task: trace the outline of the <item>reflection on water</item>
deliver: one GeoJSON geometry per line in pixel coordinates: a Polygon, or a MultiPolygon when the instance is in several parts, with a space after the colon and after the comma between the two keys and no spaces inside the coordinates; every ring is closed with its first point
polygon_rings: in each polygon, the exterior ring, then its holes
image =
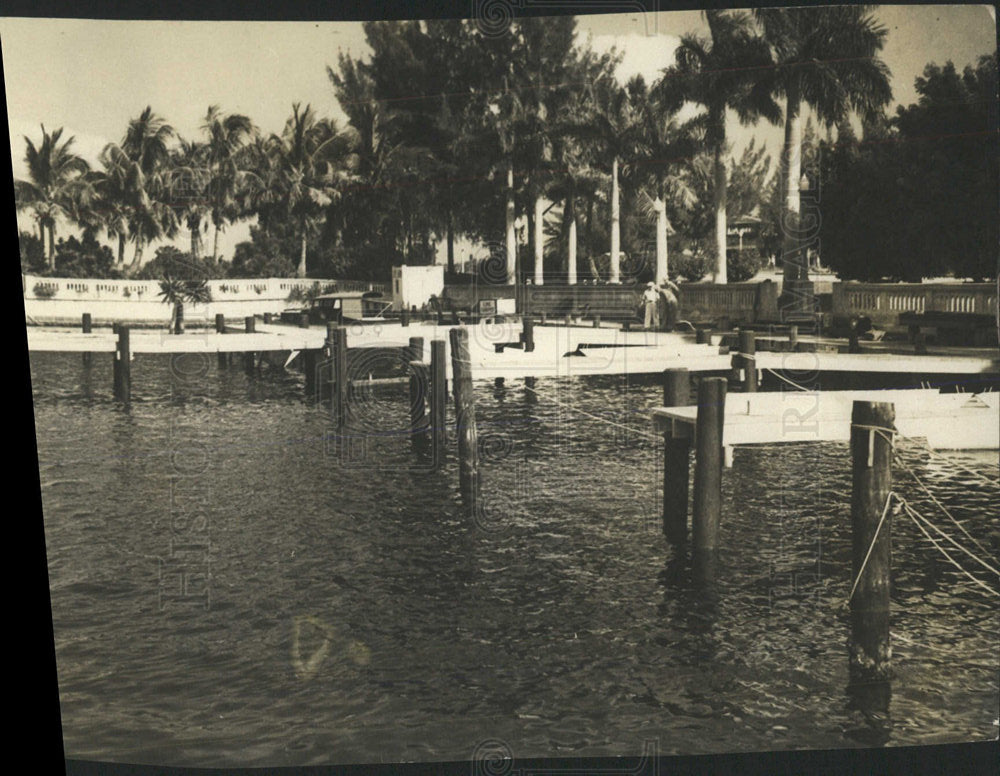
{"type": "MultiPolygon", "coordinates": [[[[406,385],[364,391],[360,428],[338,431],[325,408],[303,398],[301,374],[263,369],[257,376],[207,363],[171,373],[166,357],[140,355],[133,366],[133,405],[127,412],[112,403],[110,360],[97,355],[86,370],[77,354],[32,356],[32,377],[65,745],[69,756],[183,765],[305,765],[321,763],[468,759],[486,739],[502,742],[515,757],[640,755],[645,741],[656,741],[660,754],[981,740],[996,736],[998,612],[992,600],[937,555],[906,520],[894,525],[893,681],[876,685],[853,682],[847,667],[850,467],[846,444],[737,449],[734,469],[725,471],[720,551],[706,558],[662,539],[660,450],[649,434],[646,410],[661,399],[659,385],[638,379],[535,380],[477,384],[484,508],[473,521],[459,500],[453,431],[443,470],[434,470],[426,442],[407,433],[406,385]],[[611,427],[567,407],[618,423],[611,427]]],[[[936,455],[904,445],[902,459],[995,558],[998,547],[996,460],[962,453],[936,455]]],[[[893,488],[927,516],[937,507],[901,472],[893,488]]]]}

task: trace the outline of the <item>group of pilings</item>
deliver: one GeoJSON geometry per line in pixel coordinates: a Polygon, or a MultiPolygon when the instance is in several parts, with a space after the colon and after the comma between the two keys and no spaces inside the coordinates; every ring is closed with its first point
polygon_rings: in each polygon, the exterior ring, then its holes
{"type": "MultiPolygon", "coordinates": [[[[892,476],[891,466],[895,415],[893,403],[854,401],[852,411],[850,441],[852,467],[851,519],[852,535],[852,586],[850,598],[850,666],[852,677],[864,680],[888,678],[890,672],[889,609],[892,511],[889,504],[892,476]]],[[[695,552],[710,556],[718,551],[721,518],[725,412],[728,379],[720,377],[703,377],[698,381],[696,419],[693,438],[695,455],[692,502],[691,539],[695,552]]],[[[664,433],[663,470],[663,530],[667,541],[680,546],[688,541],[688,496],[691,437],[674,435],[669,429],[664,433]]],[[[663,404],[669,408],[690,405],[690,376],[686,369],[666,369],[663,374],[663,404]]],[[[742,336],[738,356],[744,365],[753,352],[742,336]]],[[[744,375],[744,390],[756,391],[756,381],[748,383],[744,375]]]]}

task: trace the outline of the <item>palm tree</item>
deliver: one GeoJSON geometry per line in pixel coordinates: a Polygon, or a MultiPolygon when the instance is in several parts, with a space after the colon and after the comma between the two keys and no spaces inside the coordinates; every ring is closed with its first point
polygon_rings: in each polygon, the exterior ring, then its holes
{"type": "Polygon", "coordinates": [[[667,109],[678,109],[683,102],[692,102],[705,106],[706,112],[700,117],[706,146],[714,156],[715,185],[714,192],[716,265],[713,279],[718,283],[726,283],[726,247],[727,239],[726,216],[726,110],[735,110],[740,121],[746,125],[762,117],[773,123],[780,121],[781,111],[771,95],[769,77],[770,54],[767,44],[754,34],[750,15],[743,12],[712,9],[703,11],[710,33],[708,38],[690,33],[684,36],[676,50],[676,64],[666,70],[654,89],[667,109]]]}
{"type": "Polygon", "coordinates": [[[252,121],[246,116],[238,114],[223,115],[218,106],[213,105],[208,108],[202,127],[207,136],[203,155],[207,180],[207,207],[214,229],[213,258],[218,258],[218,244],[219,234],[227,224],[240,217],[244,212],[240,206],[242,190],[259,182],[249,170],[249,156],[245,151],[255,132],[252,121]]]}
{"type": "Polygon", "coordinates": [[[49,135],[42,124],[42,143],[37,147],[25,136],[26,148],[25,160],[28,167],[28,180],[14,180],[16,209],[31,209],[39,226],[39,235],[44,245],[47,229],[48,239],[46,256],[50,270],[54,268],[54,237],[57,218],[62,217],[72,217],[76,213],[80,194],[89,166],[85,160],[70,151],[75,138],[71,137],[59,144],[64,129],[58,128],[49,135]]]}
{"type": "Polygon", "coordinates": [[[113,177],[113,188],[118,188],[127,209],[129,236],[135,240],[136,248],[130,270],[140,266],[145,245],[162,237],[173,237],[177,228],[177,216],[169,201],[171,156],[169,146],[175,135],[173,128],[147,106],[139,116],[131,121],[121,144],[108,144],[102,152],[102,159],[113,177]]]}
{"type": "Polygon", "coordinates": [[[202,256],[203,250],[202,230],[208,227],[204,217],[208,214],[208,201],[207,197],[208,179],[205,163],[206,148],[204,144],[194,141],[182,140],[172,154],[170,196],[179,220],[183,222],[190,234],[190,255],[197,260],[202,256]]]}
{"type": "Polygon", "coordinates": [[[887,40],[887,29],[876,22],[871,14],[872,6],[856,5],[806,8],[758,9],[755,13],[766,41],[770,44],[777,67],[773,72],[771,84],[774,95],[785,98],[785,131],[781,168],[784,192],[783,241],[784,276],[786,283],[807,279],[807,264],[802,255],[798,225],[802,142],[802,103],[812,107],[820,121],[829,127],[843,121],[852,109],[865,120],[874,119],[891,99],[890,72],[878,55],[887,40]]]}
{"type": "Polygon", "coordinates": [[[349,136],[341,132],[330,119],[317,119],[309,104],[302,110],[299,103],[294,103],[292,114],[280,136],[273,135],[269,145],[277,167],[277,186],[288,214],[296,220],[299,229],[301,249],[298,270],[298,277],[306,277],[306,256],[308,236],[325,210],[335,199],[339,199],[342,185],[352,180],[349,169],[354,163],[349,136]]]}
{"type": "Polygon", "coordinates": [[[206,279],[179,279],[166,275],[160,281],[160,290],[158,294],[164,303],[172,305],[172,310],[170,326],[171,334],[183,334],[183,309],[185,303],[204,304],[212,300],[211,293],[206,279]]]}
{"type": "Polygon", "coordinates": [[[628,86],[637,104],[643,106],[637,121],[637,142],[639,157],[635,162],[640,177],[646,184],[644,188],[647,201],[656,217],[656,258],[654,278],[658,286],[669,279],[667,248],[667,238],[670,227],[667,216],[667,203],[684,195],[683,183],[675,171],[695,153],[697,143],[691,131],[702,124],[696,121],[678,126],[671,110],[654,95],[647,95],[642,77],[636,75],[628,86]]]}

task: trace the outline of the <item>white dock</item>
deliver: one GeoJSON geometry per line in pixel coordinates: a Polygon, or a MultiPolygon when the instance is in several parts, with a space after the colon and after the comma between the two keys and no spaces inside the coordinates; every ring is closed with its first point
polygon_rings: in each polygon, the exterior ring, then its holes
{"type": "MultiPolygon", "coordinates": [[[[822,441],[847,441],[850,437],[851,414],[854,401],[891,402],[895,405],[896,427],[902,436],[925,439],[930,447],[938,449],[1000,449],[1000,393],[941,393],[935,390],[853,390],[847,391],[747,393],[729,393],[726,397],[723,432],[723,446],[730,449],[735,445],[822,441]]],[[[654,429],[677,438],[694,438],[698,407],[694,406],[672,408],[660,407],[652,411],[654,429]]],[[[727,449],[727,462],[732,453],[727,449]]]]}
{"type": "MultiPolygon", "coordinates": [[[[496,353],[496,344],[519,343],[522,329],[520,322],[480,323],[468,326],[473,377],[479,379],[657,373],[671,367],[683,367],[693,372],[718,372],[731,368],[732,354],[722,353],[717,345],[698,345],[689,334],[637,331],[625,332],[616,327],[536,325],[533,332],[535,346],[532,352],[509,346],[496,353]]],[[[853,354],[822,352],[757,352],[755,368],[779,371],[794,380],[819,372],[900,373],[926,375],[977,374],[1000,374],[1000,359],[986,356],[939,355],[853,354]]],[[[183,353],[292,352],[322,349],[326,336],[325,327],[298,328],[257,322],[255,333],[231,332],[220,334],[210,330],[197,330],[174,336],[162,330],[131,329],[131,353],[183,353]]],[[[424,337],[426,353],[431,339],[447,340],[450,326],[427,322],[414,322],[409,326],[390,322],[346,325],[348,348],[404,348],[412,337],[424,337]]],[[[114,352],[116,336],[108,330],[87,334],[72,330],[29,327],[26,333],[30,352],[114,352]]]]}

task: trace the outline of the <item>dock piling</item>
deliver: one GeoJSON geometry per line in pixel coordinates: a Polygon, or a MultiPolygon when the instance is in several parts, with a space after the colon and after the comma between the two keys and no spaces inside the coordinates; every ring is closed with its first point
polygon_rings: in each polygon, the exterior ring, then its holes
{"type": "Polygon", "coordinates": [[[791,351],[794,351],[798,343],[798,325],[789,325],[788,337],[789,345],[791,351]]]}
{"type": "MultiPolygon", "coordinates": [[[[82,313],[82,333],[89,334],[92,332],[92,317],[90,313],[82,313]]],[[[82,354],[82,361],[84,366],[87,367],[91,366],[92,362],[92,355],[89,351],[82,354]]]]}
{"type": "MultiPolygon", "coordinates": [[[[254,351],[248,351],[243,354],[244,365],[244,369],[247,374],[253,374],[256,370],[256,360],[254,351]]],[[[254,316],[245,316],[245,333],[255,333],[256,320],[254,316]]]]}
{"type": "MultiPolygon", "coordinates": [[[[679,544],[687,540],[687,525],[690,441],[688,438],[674,438],[670,429],[664,432],[663,483],[663,528],[666,539],[673,544],[679,544]]],[[[663,406],[668,407],[687,406],[690,400],[690,377],[687,368],[672,368],[663,370],[663,406]]]]}
{"type": "Polygon", "coordinates": [[[336,326],[333,330],[333,346],[331,350],[331,355],[333,363],[333,407],[339,428],[343,428],[347,424],[349,400],[349,387],[347,331],[343,326],[336,326]]]}
{"type": "Polygon", "coordinates": [[[695,433],[696,458],[695,462],[692,531],[695,550],[715,550],[717,545],[721,508],[721,488],[724,414],[727,382],[725,378],[713,377],[701,379],[698,388],[698,403],[695,433]]]}
{"type": "Polygon", "coordinates": [[[130,330],[128,326],[116,323],[117,340],[113,365],[113,393],[115,400],[122,402],[127,405],[130,403],[131,393],[131,379],[130,362],[131,358],[130,343],[130,330]]]}
{"type": "Polygon", "coordinates": [[[525,314],[522,319],[522,340],[524,344],[524,352],[532,352],[534,349],[533,324],[534,325],[533,317],[529,314],[525,314]]]}
{"type": "Polygon", "coordinates": [[[754,331],[740,329],[738,340],[738,353],[733,356],[733,367],[742,371],[742,387],[744,392],[757,392],[758,384],[755,354],[756,350],[756,340],[754,331]]]}
{"type": "MultiPolygon", "coordinates": [[[[216,333],[224,334],[226,330],[224,314],[219,313],[215,315],[215,327],[216,333]]],[[[217,358],[218,368],[221,370],[228,368],[228,353],[222,352],[221,351],[217,353],[217,358]]]]}
{"type": "Polygon", "coordinates": [[[464,328],[451,328],[450,338],[453,380],[453,390],[456,414],[456,427],[458,442],[460,491],[469,504],[474,507],[478,503],[480,492],[479,481],[478,448],[475,407],[468,340],[468,331],[464,328]]]}
{"type": "Polygon", "coordinates": [[[892,480],[891,466],[895,415],[893,403],[854,401],[852,411],[850,446],[852,458],[852,494],[851,503],[853,591],[850,600],[851,637],[850,642],[850,667],[852,675],[870,679],[888,679],[890,672],[891,656],[889,627],[892,511],[889,504],[892,480]]]}
{"type": "Polygon", "coordinates": [[[440,466],[443,460],[447,437],[445,424],[446,420],[446,344],[444,340],[436,339],[431,341],[431,411],[430,420],[432,433],[433,457],[435,467],[440,466]]]}
{"type": "Polygon", "coordinates": [[[704,328],[696,328],[696,344],[711,344],[711,330],[704,328]]]}

